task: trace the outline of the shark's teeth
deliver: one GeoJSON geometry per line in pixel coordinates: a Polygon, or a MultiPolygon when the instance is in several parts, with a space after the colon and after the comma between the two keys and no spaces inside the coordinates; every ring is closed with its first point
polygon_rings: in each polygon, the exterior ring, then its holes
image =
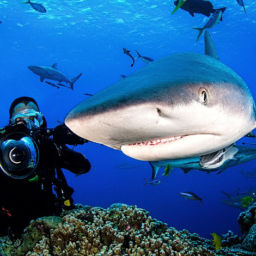
{"type": "Polygon", "coordinates": [[[138,142],[130,144],[128,145],[133,146],[146,146],[150,145],[148,146],[153,146],[157,145],[162,144],[173,142],[182,138],[186,136],[172,136],[174,137],[162,138],[161,139],[159,138],[154,140],[138,142]]]}

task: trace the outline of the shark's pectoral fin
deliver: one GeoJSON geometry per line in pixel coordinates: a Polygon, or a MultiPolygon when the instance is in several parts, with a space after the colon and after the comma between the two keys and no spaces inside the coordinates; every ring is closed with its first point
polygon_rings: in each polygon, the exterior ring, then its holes
{"type": "Polygon", "coordinates": [[[155,165],[151,162],[149,162],[150,165],[152,169],[152,180],[156,179],[157,175],[159,171],[160,167],[159,167],[155,165]]]}
{"type": "Polygon", "coordinates": [[[57,69],[57,63],[54,63],[51,67],[55,69],[57,69]]]}
{"type": "Polygon", "coordinates": [[[205,55],[207,55],[212,57],[218,60],[219,60],[219,58],[214,44],[209,32],[206,30],[204,34],[205,51],[205,55]]]}
{"type": "Polygon", "coordinates": [[[40,77],[40,82],[43,82],[44,81],[44,77],[40,77]]]}

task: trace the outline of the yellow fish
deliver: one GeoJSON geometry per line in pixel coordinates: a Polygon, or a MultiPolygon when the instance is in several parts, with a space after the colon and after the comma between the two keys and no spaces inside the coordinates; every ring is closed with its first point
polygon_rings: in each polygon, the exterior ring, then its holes
{"type": "Polygon", "coordinates": [[[220,236],[216,233],[211,233],[211,234],[213,238],[213,243],[215,247],[216,250],[218,250],[222,248],[222,241],[220,236]]]}
{"type": "Polygon", "coordinates": [[[242,207],[246,208],[251,205],[254,201],[254,198],[250,196],[246,196],[242,198],[241,199],[242,207]]]}
{"type": "Polygon", "coordinates": [[[170,173],[172,169],[170,164],[167,164],[167,165],[164,170],[164,173],[161,175],[165,176],[169,176],[170,173]]]}
{"type": "Polygon", "coordinates": [[[68,199],[64,201],[64,205],[68,207],[72,206],[71,205],[71,203],[69,199],[68,199]]]}
{"type": "Polygon", "coordinates": [[[173,14],[180,8],[184,5],[187,0],[179,0],[179,1],[176,7],[173,11],[172,14],[173,14]]]}

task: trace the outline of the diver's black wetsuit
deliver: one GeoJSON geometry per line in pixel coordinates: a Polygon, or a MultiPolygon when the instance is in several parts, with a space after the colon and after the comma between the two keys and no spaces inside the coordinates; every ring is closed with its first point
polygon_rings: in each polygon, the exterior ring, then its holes
{"type": "Polygon", "coordinates": [[[38,180],[19,179],[14,179],[6,175],[0,169],[0,236],[13,234],[18,235],[22,233],[24,227],[28,225],[31,219],[49,215],[58,215],[62,208],[73,208],[73,201],[71,197],[73,189],[69,187],[61,170],[62,167],[74,173],[79,174],[88,172],[90,168],[90,163],[83,155],[68,148],[65,144],[73,145],[86,143],[85,141],[71,132],[65,125],[60,125],[53,129],[40,129],[33,135],[39,142],[39,148],[40,156],[39,163],[36,169],[38,180]],[[54,186],[55,193],[52,191],[54,186]]]}

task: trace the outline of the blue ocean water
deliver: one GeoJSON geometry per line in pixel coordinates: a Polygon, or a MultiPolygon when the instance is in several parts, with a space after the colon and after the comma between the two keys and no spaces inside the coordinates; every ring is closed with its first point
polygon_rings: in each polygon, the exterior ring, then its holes
{"type": "MultiPolygon", "coordinates": [[[[145,0],[141,1],[127,0],[73,0],[37,1],[46,7],[48,13],[42,14],[17,0],[1,0],[0,5],[1,34],[0,43],[1,54],[0,63],[1,103],[0,114],[1,126],[8,124],[8,111],[10,104],[17,96],[33,96],[39,104],[41,111],[45,114],[49,127],[55,127],[74,106],[88,97],[82,93],[95,93],[119,80],[121,74],[129,75],[147,64],[138,60],[132,69],[130,65],[131,61],[123,52],[123,47],[134,51],[136,49],[144,55],[157,59],[178,52],[203,52],[204,47],[202,38],[196,43],[197,32],[191,28],[204,25],[208,18],[201,15],[190,16],[186,11],[179,10],[172,16],[171,12],[174,8],[173,1],[145,0]],[[28,70],[27,65],[51,65],[58,62],[58,68],[71,78],[82,72],[83,76],[76,82],[74,91],[64,88],[57,89],[40,82],[38,77],[28,70]]],[[[247,179],[241,175],[240,170],[252,170],[256,167],[254,161],[229,169],[219,175],[193,171],[185,175],[181,170],[175,169],[169,177],[163,177],[160,186],[144,186],[144,179],[151,178],[151,170],[148,163],[131,159],[120,152],[95,143],[89,143],[75,148],[90,160],[92,168],[88,174],[77,176],[65,171],[68,182],[75,190],[74,196],[75,202],[96,206],[107,207],[111,204],[118,202],[137,205],[148,210],[154,218],[155,217],[179,229],[187,229],[191,232],[196,232],[208,238],[212,232],[223,234],[230,229],[238,234],[237,216],[241,210],[225,206],[220,200],[224,198],[220,191],[233,191],[239,188],[243,191],[247,191],[256,184],[254,179],[247,179]],[[187,200],[178,195],[183,191],[192,191],[203,198],[203,203],[187,200]]],[[[247,83],[254,96],[256,96],[255,81],[256,1],[246,2],[247,16],[235,0],[212,1],[216,8],[225,6],[227,9],[223,16],[223,22],[213,27],[210,31],[222,62],[234,69],[247,83]]],[[[246,141],[255,142],[252,138],[246,141]]]]}

